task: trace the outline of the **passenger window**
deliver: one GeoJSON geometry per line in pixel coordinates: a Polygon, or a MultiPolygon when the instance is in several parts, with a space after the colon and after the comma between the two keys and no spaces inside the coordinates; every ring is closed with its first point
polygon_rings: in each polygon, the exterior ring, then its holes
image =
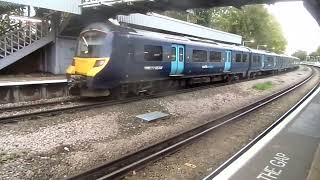
{"type": "Polygon", "coordinates": [[[242,56],[242,60],[243,62],[247,62],[247,58],[248,58],[247,54],[243,54],[242,56]]]}
{"type": "Polygon", "coordinates": [[[252,55],[252,63],[255,64],[257,63],[257,56],[256,55],[252,55]]]}
{"type": "Polygon", "coordinates": [[[184,59],[184,55],[183,48],[179,48],[179,60],[181,63],[184,59]]]}
{"type": "Polygon", "coordinates": [[[221,62],[222,57],[222,53],[221,52],[211,51],[210,52],[209,57],[209,61],[212,62],[221,62]]]}
{"type": "Polygon", "coordinates": [[[193,62],[207,62],[207,51],[201,50],[193,50],[193,54],[192,58],[193,62]]]}
{"type": "Polygon", "coordinates": [[[258,56],[258,63],[262,62],[261,61],[261,56],[258,56]]]}
{"type": "Polygon", "coordinates": [[[268,64],[272,64],[272,57],[268,56],[267,58],[267,62],[268,64]]]}
{"type": "Polygon", "coordinates": [[[236,62],[241,62],[241,54],[236,54],[236,62]]]}
{"type": "Polygon", "coordinates": [[[175,61],[176,59],[176,47],[172,47],[171,56],[171,61],[175,61]]]}
{"type": "Polygon", "coordinates": [[[145,45],[144,48],[144,60],[147,61],[162,61],[162,55],[163,49],[162,51],[162,46],[145,45]]]}

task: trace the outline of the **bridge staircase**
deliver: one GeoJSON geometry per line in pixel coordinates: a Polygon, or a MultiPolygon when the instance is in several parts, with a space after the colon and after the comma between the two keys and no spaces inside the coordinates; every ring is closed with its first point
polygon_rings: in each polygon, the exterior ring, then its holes
{"type": "Polygon", "coordinates": [[[0,37],[0,70],[12,64],[40,48],[48,44],[54,40],[54,31],[50,28],[46,22],[42,21],[43,22],[31,22],[23,23],[23,25],[16,28],[11,31],[4,34],[0,37]]]}

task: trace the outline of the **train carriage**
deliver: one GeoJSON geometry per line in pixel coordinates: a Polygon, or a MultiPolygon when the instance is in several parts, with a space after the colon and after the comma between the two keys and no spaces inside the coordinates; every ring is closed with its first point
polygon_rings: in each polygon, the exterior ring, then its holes
{"type": "Polygon", "coordinates": [[[71,87],[71,94],[83,96],[107,96],[111,94],[125,94],[132,93],[136,94],[143,93],[148,93],[165,88],[179,87],[184,86],[191,85],[195,83],[210,82],[222,80],[229,80],[233,78],[244,78],[253,76],[262,72],[273,72],[278,70],[278,68],[284,70],[295,67],[293,58],[263,51],[253,50],[247,47],[222,44],[213,41],[178,35],[174,35],[135,29],[119,26],[109,23],[96,23],[89,26],[82,31],[80,35],[76,54],[71,65],[67,70],[67,74],[71,87]]]}
{"type": "Polygon", "coordinates": [[[263,60],[265,52],[260,50],[250,49],[250,62],[249,66],[248,73],[247,73],[249,77],[254,77],[255,75],[259,75],[264,66],[263,60]]]}
{"type": "Polygon", "coordinates": [[[245,47],[241,46],[228,45],[220,44],[220,46],[227,48],[225,52],[227,54],[229,54],[230,60],[229,58],[230,64],[230,68],[226,68],[225,72],[233,75],[240,76],[242,77],[240,78],[246,77],[248,69],[249,69],[250,57],[250,49],[245,47]]]}

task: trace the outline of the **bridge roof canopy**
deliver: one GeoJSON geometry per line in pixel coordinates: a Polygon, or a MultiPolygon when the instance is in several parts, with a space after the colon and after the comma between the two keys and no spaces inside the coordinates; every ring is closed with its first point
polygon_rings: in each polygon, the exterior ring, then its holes
{"type": "MultiPolygon", "coordinates": [[[[80,14],[86,10],[90,10],[97,11],[102,14],[107,10],[111,13],[142,13],[154,11],[175,10],[184,10],[194,8],[207,8],[221,6],[229,6],[240,7],[244,5],[255,4],[270,4],[281,1],[294,1],[292,0],[225,0],[120,0],[122,1],[116,0],[0,0],[0,13],[6,11],[10,7],[20,5],[26,5],[48,9],[76,14],[80,14]]],[[[320,0],[304,0],[304,5],[318,22],[320,25],[320,0]]]]}

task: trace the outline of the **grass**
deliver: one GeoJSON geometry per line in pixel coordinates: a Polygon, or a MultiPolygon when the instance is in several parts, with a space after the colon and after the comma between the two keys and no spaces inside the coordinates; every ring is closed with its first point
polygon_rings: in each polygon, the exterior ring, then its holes
{"type": "Polygon", "coordinates": [[[266,90],[272,88],[273,86],[272,82],[268,81],[269,82],[259,83],[255,84],[253,87],[254,89],[259,90],[266,90]]]}

